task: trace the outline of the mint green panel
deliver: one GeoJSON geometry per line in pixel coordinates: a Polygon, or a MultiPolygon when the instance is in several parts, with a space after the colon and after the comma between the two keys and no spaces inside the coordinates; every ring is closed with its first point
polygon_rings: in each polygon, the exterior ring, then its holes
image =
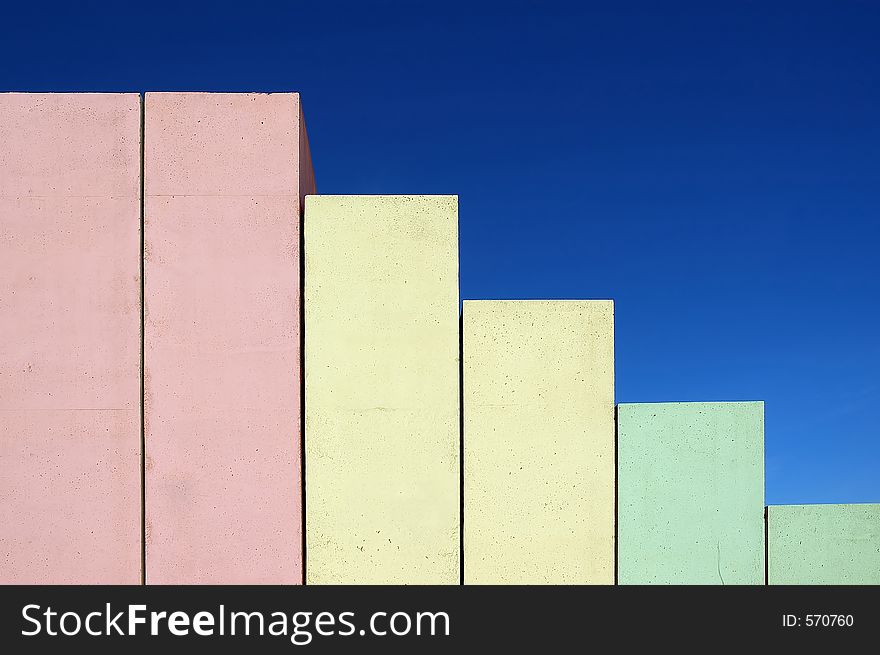
{"type": "Polygon", "coordinates": [[[764,465],[763,402],[738,402],[734,403],[685,403],[623,404],[618,407],[618,573],[620,584],[764,584],[764,465]]]}
{"type": "Polygon", "coordinates": [[[772,506],[768,508],[768,578],[770,584],[880,584],[880,504],[831,504],[827,505],[796,505],[772,506]]]}

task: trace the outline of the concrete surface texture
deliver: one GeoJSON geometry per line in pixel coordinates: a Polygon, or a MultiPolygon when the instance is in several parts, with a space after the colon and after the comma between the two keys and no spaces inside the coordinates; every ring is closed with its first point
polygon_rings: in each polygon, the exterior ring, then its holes
{"type": "Polygon", "coordinates": [[[308,583],[453,584],[459,583],[459,348],[457,198],[453,196],[316,196],[305,199],[305,452],[308,583]]]}
{"type": "Polygon", "coordinates": [[[137,584],[141,577],[140,275],[140,97],[135,94],[0,94],[0,397],[0,584],[137,584]]]}
{"type": "Polygon", "coordinates": [[[880,504],[829,504],[825,505],[801,505],[769,506],[768,511],[768,584],[793,585],[803,584],[826,585],[880,585],[880,504]]]}
{"type": "Polygon", "coordinates": [[[614,378],[613,303],[609,301],[465,301],[463,309],[464,395],[464,571],[466,584],[612,584],[614,580],[614,378]]]}
{"type": "Polygon", "coordinates": [[[620,584],[764,584],[764,453],[762,401],[729,403],[689,403],[621,404],[618,408],[618,571],[620,584]]]}
{"type": "Polygon", "coordinates": [[[147,93],[145,100],[145,317],[146,583],[298,583],[302,580],[300,448],[300,208],[303,195],[314,192],[298,94],[147,93]]]}

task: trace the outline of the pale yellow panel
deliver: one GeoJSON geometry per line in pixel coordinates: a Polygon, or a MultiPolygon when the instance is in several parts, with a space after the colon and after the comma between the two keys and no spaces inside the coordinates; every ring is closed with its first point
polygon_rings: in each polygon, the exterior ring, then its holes
{"type": "Polygon", "coordinates": [[[614,485],[613,303],[609,301],[465,301],[463,312],[464,376],[464,567],[466,584],[612,584],[614,580],[614,485]]]}
{"type": "Polygon", "coordinates": [[[460,472],[458,266],[457,196],[308,196],[305,205],[305,400],[306,576],[308,584],[438,584],[459,582],[460,472]]]}

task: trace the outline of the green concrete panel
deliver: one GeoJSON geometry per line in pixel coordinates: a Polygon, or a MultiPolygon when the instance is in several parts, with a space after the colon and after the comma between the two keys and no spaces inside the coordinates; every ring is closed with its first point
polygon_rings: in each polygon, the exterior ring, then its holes
{"type": "Polygon", "coordinates": [[[618,574],[619,584],[764,584],[764,450],[762,401],[728,403],[685,403],[623,404],[618,407],[618,574]]]}
{"type": "Polygon", "coordinates": [[[796,505],[772,506],[768,508],[768,580],[770,584],[880,584],[880,504],[830,504],[826,505],[796,505]]]}

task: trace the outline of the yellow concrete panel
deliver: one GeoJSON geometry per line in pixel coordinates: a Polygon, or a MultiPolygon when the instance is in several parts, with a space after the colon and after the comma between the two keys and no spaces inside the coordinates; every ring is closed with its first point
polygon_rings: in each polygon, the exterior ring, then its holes
{"type": "Polygon", "coordinates": [[[459,443],[459,363],[457,196],[308,196],[305,205],[305,397],[306,577],[308,584],[457,584],[459,580],[459,443]]]}
{"type": "Polygon", "coordinates": [[[464,562],[465,584],[612,584],[614,580],[614,413],[613,303],[609,301],[465,301],[463,310],[464,398],[464,562]]]}

